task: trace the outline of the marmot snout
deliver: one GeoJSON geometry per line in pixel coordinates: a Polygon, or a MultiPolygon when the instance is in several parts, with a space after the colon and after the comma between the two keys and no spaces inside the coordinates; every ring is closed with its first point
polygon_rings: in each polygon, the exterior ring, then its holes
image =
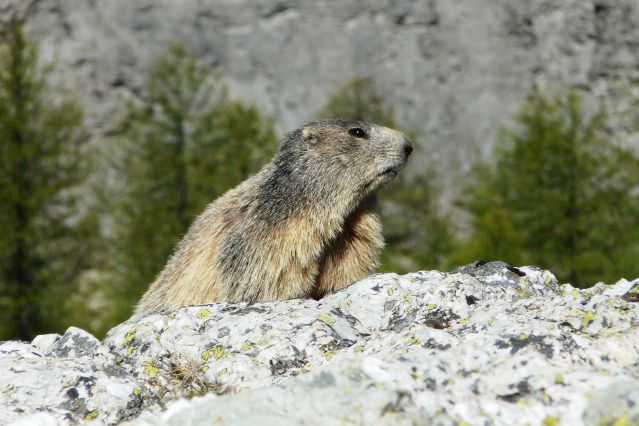
{"type": "Polygon", "coordinates": [[[211,203],[195,221],[175,250],[164,269],[139,302],[136,313],[149,313],[190,305],[223,301],[260,301],[322,296],[328,292],[340,289],[370,274],[377,267],[383,243],[380,221],[375,211],[376,199],[375,191],[382,185],[394,179],[406,163],[413,148],[407,137],[401,132],[370,123],[344,120],[328,120],[310,123],[286,135],[275,158],[258,173],[211,203]]]}

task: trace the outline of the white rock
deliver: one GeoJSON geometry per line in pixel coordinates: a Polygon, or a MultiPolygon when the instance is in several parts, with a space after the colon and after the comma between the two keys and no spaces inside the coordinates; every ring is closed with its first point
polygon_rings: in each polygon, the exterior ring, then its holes
{"type": "Polygon", "coordinates": [[[48,353],[52,347],[61,337],[58,333],[51,333],[53,334],[48,334],[36,336],[31,343],[33,346],[43,353],[48,353]]]}
{"type": "Polygon", "coordinates": [[[608,422],[639,422],[639,370],[639,304],[634,301],[636,288],[622,281],[613,286],[598,285],[585,291],[558,284],[550,272],[533,267],[515,268],[496,262],[469,265],[448,273],[432,271],[404,275],[382,274],[367,278],[320,300],[301,300],[248,304],[222,303],[189,307],[131,320],[111,330],[102,344],[83,330],[71,328],[47,350],[26,343],[8,342],[0,345],[0,424],[21,419],[25,414],[46,413],[63,423],[90,419],[111,425],[126,420],[138,425],[231,424],[236,425],[351,424],[493,424],[599,424],[603,412],[608,422]],[[205,394],[205,398],[180,399],[205,394]]]}
{"type": "Polygon", "coordinates": [[[57,426],[61,424],[52,414],[46,413],[36,413],[38,414],[29,415],[25,417],[15,421],[9,424],[9,426],[57,426]]]}

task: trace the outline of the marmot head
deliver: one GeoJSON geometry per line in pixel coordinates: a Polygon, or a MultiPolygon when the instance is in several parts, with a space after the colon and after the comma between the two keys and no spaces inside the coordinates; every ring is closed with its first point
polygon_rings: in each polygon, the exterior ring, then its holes
{"type": "Polygon", "coordinates": [[[331,191],[342,189],[349,192],[353,191],[365,195],[396,178],[400,170],[404,167],[413,148],[411,142],[402,132],[368,122],[335,119],[307,123],[299,129],[288,134],[285,138],[278,156],[282,161],[275,160],[275,164],[285,166],[297,177],[302,170],[306,176],[318,184],[304,186],[319,187],[331,191]]]}

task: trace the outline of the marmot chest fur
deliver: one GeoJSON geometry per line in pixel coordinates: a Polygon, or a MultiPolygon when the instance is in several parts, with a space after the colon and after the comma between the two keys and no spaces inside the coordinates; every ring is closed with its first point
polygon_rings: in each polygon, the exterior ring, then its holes
{"type": "Polygon", "coordinates": [[[381,185],[394,179],[405,164],[412,149],[410,141],[401,132],[366,122],[339,120],[328,120],[309,123],[285,136],[278,153],[261,171],[211,203],[194,222],[171,256],[165,267],[139,302],[136,312],[146,314],[183,306],[223,301],[263,301],[322,296],[367,276],[377,267],[383,240],[380,221],[375,211],[376,197],[375,192],[381,185]]]}

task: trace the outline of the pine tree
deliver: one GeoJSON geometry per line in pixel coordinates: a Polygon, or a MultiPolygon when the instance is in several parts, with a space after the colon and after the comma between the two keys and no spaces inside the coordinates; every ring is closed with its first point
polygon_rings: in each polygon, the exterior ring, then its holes
{"type": "Polygon", "coordinates": [[[81,272],[89,268],[88,252],[82,244],[82,239],[95,230],[95,224],[86,223],[78,213],[77,188],[84,180],[87,171],[82,165],[83,138],[80,131],[81,111],[73,101],[54,102],[49,94],[46,82],[47,69],[39,65],[37,47],[24,36],[21,23],[13,20],[2,32],[0,54],[0,340],[8,338],[31,339],[35,334],[60,330],[64,295],[69,292],[81,272]]]}
{"type": "Polygon", "coordinates": [[[580,99],[574,92],[552,100],[535,92],[527,101],[519,116],[520,130],[506,132],[493,169],[482,167],[476,183],[468,189],[469,200],[464,205],[471,214],[473,232],[465,253],[459,255],[466,258],[498,259],[517,264],[526,263],[538,264],[558,274],[559,278],[581,286],[589,285],[601,280],[616,280],[621,276],[634,277],[639,275],[639,213],[637,196],[632,194],[639,186],[639,161],[631,153],[620,148],[611,141],[605,127],[606,114],[602,109],[591,118],[585,118],[580,99]]]}
{"type": "Polygon", "coordinates": [[[401,273],[405,273],[421,269],[446,269],[450,263],[450,256],[456,248],[456,237],[454,231],[454,224],[450,215],[442,212],[438,204],[440,197],[440,189],[436,175],[431,171],[426,170],[420,174],[401,178],[399,184],[388,191],[382,192],[382,214],[386,247],[380,270],[401,273]]]}
{"type": "Polygon", "coordinates": [[[387,105],[383,96],[377,89],[373,80],[369,78],[360,76],[355,76],[343,86],[337,89],[333,95],[329,98],[326,104],[321,110],[318,115],[319,119],[335,118],[339,118],[372,122],[380,125],[396,129],[397,125],[393,108],[387,105]]]}
{"type": "Polygon", "coordinates": [[[167,54],[156,61],[151,68],[147,98],[142,104],[130,106],[122,127],[121,140],[124,154],[119,164],[125,183],[125,191],[116,209],[113,265],[116,297],[120,302],[119,320],[129,315],[132,307],[163,267],[169,255],[196,215],[200,213],[208,203],[258,170],[275,150],[277,139],[271,121],[263,118],[256,107],[229,100],[226,87],[180,45],[173,45],[167,54]]]}
{"type": "MultiPolygon", "coordinates": [[[[393,184],[390,190],[383,190],[380,195],[382,219],[386,244],[380,269],[385,271],[406,272],[420,268],[441,268],[454,247],[455,241],[452,223],[450,217],[440,211],[438,203],[439,199],[439,190],[436,177],[432,171],[424,171],[416,172],[415,159],[410,160],[408,169],[401,174],[399,181],[393,184]]],[[[319,118],[341,118],[366,121],[397,129],[393,108],[388,106],[370,78],[354,77],[351,81],[336,91],[329,99],[318,115],[319,118]]],[[[415,140],[417,135],[411,134],[411,139],[415,140]]]]}

